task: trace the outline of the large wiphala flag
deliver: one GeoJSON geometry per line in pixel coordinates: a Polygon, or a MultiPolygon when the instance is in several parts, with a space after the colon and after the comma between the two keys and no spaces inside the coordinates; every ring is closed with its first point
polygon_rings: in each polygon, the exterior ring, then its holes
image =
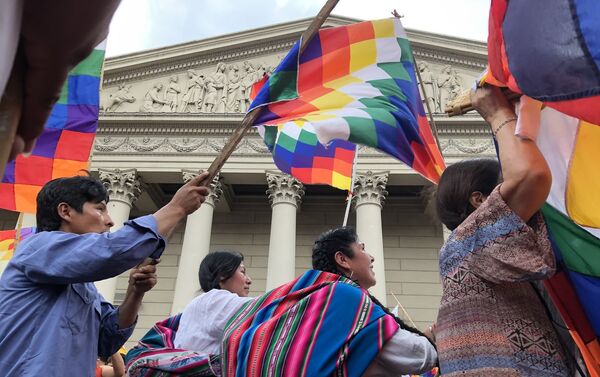
{"type": "Polygon", "coordinates": [[[404,30],[398,19],[385,19],[323,29],[310,41],[303,54],[299,54],[299,42],[295,45],[258,92],[250,108],[263,107],[261,115],[255,124],[271,151],[278,168],[305,183],[321,183],[344,189],[350,189],[353,161],[357,144],[373,147],[398,159],[431,181],[437,182],[445,166],[426,118],[418,89],[412,52],[404,30]]]}

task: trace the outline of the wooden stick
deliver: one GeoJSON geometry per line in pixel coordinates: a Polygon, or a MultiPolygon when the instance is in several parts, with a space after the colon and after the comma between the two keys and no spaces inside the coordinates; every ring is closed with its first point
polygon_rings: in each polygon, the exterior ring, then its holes
{"type": "MultiPolygon", "coordinates": [[[[415,72],[422,92],[425,97],[425,102],[428,115],[429,119],[430,128],[432,129],[436,142],[438,148],[443,157],[442,149],[439,140],[438,134],[437,127],[434,120],[432,111],[431,110],[429,102],[426,96],[426,93],[415,56],[413,51],[413,63],[415,72]]],[[[393,16],[398,19],[403,18],[397,11],[395,8],[392,12],[393,16]]]]}
{"type": "Polygon", "coordinates": [[[414,68],[422,91],[425,98],[425,103],[429,118],[430,127],[433,131],[433,134],[435,138],[437,146],[443,158],[443,154],[438,135],[437,127],[435,122],[433,116],[427,96],[425,90],[423,82],[421,78],[420,71],[418,67],[416,59],[413,52],[413,58],[414,68]]]}
{"type": "MultiPolygon", "coordinates": [[[[231,136],[227,143],[223,148],[221,152],[215,159],[208,169],[210,175],[200,185],[205,185],[212,181],[212,180],[221,169],[227,160],[231,155],[245,134],[254,124],[261,112],[263,108],[255,108],[246,114],[240,125],[231,136]]],[[[301,40],[299,51],[300,56],[325,21],[339,0],[327,0],[326,3],[302,35],[301,40]]]]}
{"type": "MultiPolygon", "coordinates": [[[[474,110],[474,108],[472,105],[470,95],[471,90],[470,89],[463,92],[453,100],[449,102],[444,110],[448,115],[450,117],[455,116],[462,115],[474,110]]],[[[506,98],[510,101],[515,101],[519,99],[521,95],[513,92],[506,88],[502,88],[502,92],[505,94],[506,98]]]]}
{"type": "Polygon", "coordinates": [[[21,116],[23,97],[23,68],[22,61],[19,54],[16,55],[13,67],[3,95],[0,101],[0,178],[4,176],[4,172],[15,137],[18,126],[21,116]]]}
{"type": "Polygon", "coordinates": [[[19,215],[17,222],[16,230],[15,235],[15,240],[13,248],[13,251],[17,251],[16,250],[20,241],[20,237],[23,223],[24,215],[26,215],[22,212],[20,212],[19,215]]]}
{"type": "Polygon", "coordinates": [[[418,328],[417,327],[414,322],[411,318],[410,316],[404,308],[396,296],[393,292],[390,292],[393,297],[396,301],[398,305],[411,323],[414,328],[418,328]]]}
{"type": "Polygon", "coordinates": [[[348,219],[351,205],[354,194],[353,195],[354,186],[356,178],[356,174],[358,154],[359,149],[358,145],[355,145],[355,154],[353,162],[352,173],[350,187],[348,191],[347,201],[345,211],[343,222],[342,226],[346,226],[348,219]]]}

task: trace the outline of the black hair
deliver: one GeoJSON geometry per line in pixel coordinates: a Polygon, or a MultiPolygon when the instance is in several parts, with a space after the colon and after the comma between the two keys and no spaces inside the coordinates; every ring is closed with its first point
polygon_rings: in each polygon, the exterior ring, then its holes
{"type": "Polygon", "coordinates": [[[470,202],[471,193],[478,191],[487,196],[490,195],[494,188],[499,184],[501,175],[500,166],[497,160],[491,159],[472,159],[458,162],[446,168],[440,179],[437,190],[435,202],[437,214],[439,219],[448,229],[453,230],[459,226],[475,209],[470,202]]]}
{"type": "MultiPolygon", "coordinates": [[[[350,246],[358,240],[358,236],[353,227],[346,226],[333,229],[325,232],[320,235],[315,242],[312,251],[312,269],[333,273],[349,278],[339,269],[335,259],[335,254],[339,251],[350,258],[354,258],[354,253],[350,246]]],[[[403,320],[393,314],[373,295],[369,294],[370,299],[387,314],[392,316],[401,328],[419,335],[425,336],[422,332],[417,329],[405,324],[403,320]]]]}
{"type": "Polygon", "coordinates": [[[54,231],[59,229],[62,223],[62,219],[58,213],[58,205],[63,202],[67,204],[78,212],[82,213],[83,205],[87,202],[98,203],[109,200],[107,191],[103,184],[95,178],[88,176],[75,176],[67,178],[58,178],[50,181],[45,184],[37,195],[37,213],[36,211],[37,232],[46,231],[54,231]]]}
{"type": "Polygon", "coordinates": [[[244,260],[244,256],[240,253],[235,251],[215,251],[209,253],[202,261],[200,265],[198,275],[201,288],[205,293],[213,289],[220,289],[220,283],[232,277],[233,275],[244,260]]]}

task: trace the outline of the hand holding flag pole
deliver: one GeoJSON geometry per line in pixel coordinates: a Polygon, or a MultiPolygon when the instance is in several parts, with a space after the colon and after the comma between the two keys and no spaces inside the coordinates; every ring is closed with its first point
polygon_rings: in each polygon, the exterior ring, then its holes
{"type": "MultiPolygon", "coordinates": [[[[255,108],[247,113],[239,126],[234,132],[220,153],[215,159],[208,169],[209,175],[200,185],[208,185],[220,170],[231,155],[245,134],[254,124],[260,114],[262,108],[255,108]]],[[[317,33],[333,9],[337,4],[339,0],[328,0],[311,23],[301,36],[301,44],[299,50],[299,56],[303,52],[308,44],[317,33]]]]}
{"type": "MultiPolygon", "coordinates": [[[[471,89],[461,92],[453,101],[449,101],[444,111],[449,117],[462,115],[474,110],[476,109],[472,106],[470,94],[471,89]]],[[[521,95],[513,92],[506,88],[501,88],[503,93],[510,102],[515,101],[519,99],[521,95]]]]}

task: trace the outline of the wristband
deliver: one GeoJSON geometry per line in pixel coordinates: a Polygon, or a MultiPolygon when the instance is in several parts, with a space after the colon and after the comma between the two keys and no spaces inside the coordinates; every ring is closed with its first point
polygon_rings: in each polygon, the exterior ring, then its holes
{"type": "Polygon", "coordinates": [[[516,123],[517,119],[518,118],[511,118],[504,121],[494,130],[492,128],[492,135],[495,140],[496,138],[496,137],[498,133],[503,127],[511,122],[515,121],[516,123]]]}

